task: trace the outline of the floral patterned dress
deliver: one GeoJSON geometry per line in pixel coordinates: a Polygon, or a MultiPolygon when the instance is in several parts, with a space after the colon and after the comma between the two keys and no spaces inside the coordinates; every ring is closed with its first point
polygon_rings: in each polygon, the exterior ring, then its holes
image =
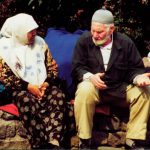
{"type": "Polygon", "coordinates": [[[55,61],[52,57],[50,52],[48,48],[45,52],[45,63],[47,71],[47,77],[46,82],[48,82],[49,86],[45,92],[43,99],[39,101],[36,97],[29,92],[28,93],[27,87],[28,83],[17,77],[11,70],[1,57],[0,58],[0,82],[4,85],[7,90],[8,88],[11,94],[13,102],[18,108],[20,114],[20,118],[27,132],[27,136],[33,148],[37,148],[44,144],[48,143],[52,140],[55,139],[59,141],[63,140],[64,124],[65,102],[65,100],[64,102],[65,97],[63,93],[57,85],[55,85],[55,80],[57,77],[58,72],[57,71],[57,65],[55,61]]]}

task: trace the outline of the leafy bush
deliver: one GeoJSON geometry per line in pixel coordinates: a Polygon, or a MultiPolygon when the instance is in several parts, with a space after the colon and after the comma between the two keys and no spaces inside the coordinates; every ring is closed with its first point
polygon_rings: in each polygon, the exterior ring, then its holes
{"type": "Polygon", "coordinates": [[[149,17],[150,19],[149,5],[150,5],[148,0],[133,0],[135,1],[127,0],[70,0],[15,0],[0,0],[0,21],[1,19],[0,26],[1,26],[7,18],[15,14],[22,12],[28,13],[32,15],[40,26],[38,33],[44,37],[49,27],[64,27],[67,31],[73,32],[77,29],[85,29],[89,30],[90,28],[91,19],[93,12],[99,8],[105,7],[105,8],[111,10],[115,17],[116,30],[128,35],[134,40],[138,47],[142,56],[147,55],[148,51],[150,51],[150,24],[149,17]]]}

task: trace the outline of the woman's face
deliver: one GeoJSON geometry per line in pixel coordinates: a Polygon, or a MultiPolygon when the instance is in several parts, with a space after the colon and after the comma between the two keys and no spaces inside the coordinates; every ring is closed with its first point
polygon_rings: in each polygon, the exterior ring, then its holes
{"type": "Polygon", "coordinates": [[[33,30],[27,33],[28,45],[33,44],[35,39],[35,37],[37,33],[36,29],[33,30]]]}

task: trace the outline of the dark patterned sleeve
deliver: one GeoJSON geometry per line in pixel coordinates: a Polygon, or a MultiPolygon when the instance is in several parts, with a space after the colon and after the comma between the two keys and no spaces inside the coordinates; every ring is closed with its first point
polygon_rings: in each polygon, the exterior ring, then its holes
{"type": "Polygon", "coordinates": [[[49,82],[50,84],[50,82],[58,77],[58,66],[56,62],[52,56],[50,50],[47,48],[45,52],[45,63],[47,71],[47,77],[46,82],[49,82]]]}
{"type": "Polygon", "coordinates": [[[28,83],[19,78],[13,73],[9,67],[0,56],[0,82],[4,85],[6,89],[19,90],[26,90],[28,85],[28,83]]]}

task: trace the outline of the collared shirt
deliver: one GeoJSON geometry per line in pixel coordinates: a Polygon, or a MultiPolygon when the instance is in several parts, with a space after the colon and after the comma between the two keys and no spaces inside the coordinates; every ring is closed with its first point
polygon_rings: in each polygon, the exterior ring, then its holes
{"type": "Polygon", "coordinates": [[[109,43],[109,44],[103,47],[101,45],[100,50],[102,54],[105,71],[107,68],[110,57],[112,46],[112,42],[109,43]]]}
{"type": "MultiPolygon", "coordinates": [[[[107,68],[110,57],[112,47],[113,41],[113,34],[112,37],[112,41],[107,45],[103,47],[101,45],[100,50],[102,54],[105,71],[107,68]]],[[[94,75],[90,72],[88,72],[83,75],[83,80],[85,80],[89,79],[91,75],[94,75]]]]}

